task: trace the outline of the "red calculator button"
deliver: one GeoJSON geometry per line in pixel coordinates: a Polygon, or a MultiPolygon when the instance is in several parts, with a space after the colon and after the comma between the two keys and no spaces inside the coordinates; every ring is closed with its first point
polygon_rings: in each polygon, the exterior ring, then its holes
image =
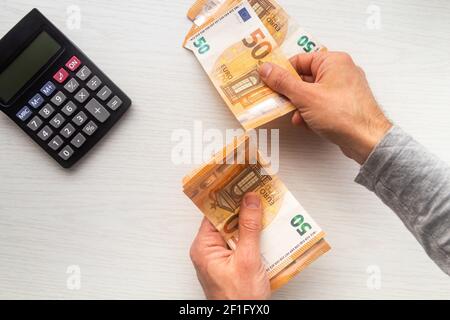
{"type": "Polygon", "coordinates": [[[73,56],[65,65],[69,70],[74,71],[78,68],[81,64],[80,60],[75,56],[73,56]]]}
{"type": "Polygon", "coordinates": [[[63,68],[61,68],[53,77],[53,79],[59,83],[63,83],[68,77],[69,75],[67,71],[63,68]]]}

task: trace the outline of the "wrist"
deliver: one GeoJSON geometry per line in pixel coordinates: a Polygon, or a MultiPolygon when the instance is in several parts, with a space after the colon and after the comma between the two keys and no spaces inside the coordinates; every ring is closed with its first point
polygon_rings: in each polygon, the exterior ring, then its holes
{"type": "Polygon", "coordinates": [[[369,156],[393,125],[383,114],[380,117],[363,125],[361,129],[355,129],[353,133],[353,138],[350,139],[352,142],[345,147],[341,147],[345,155],[351,158],[361,165],[365,163],[369,156]]]}

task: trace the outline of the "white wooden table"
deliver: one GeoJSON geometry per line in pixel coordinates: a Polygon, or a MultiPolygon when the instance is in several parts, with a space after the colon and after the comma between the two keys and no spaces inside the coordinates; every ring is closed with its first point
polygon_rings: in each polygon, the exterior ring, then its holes
{"type": "MultiPolygon", "coordinates": [[[[194,57],[179,46],[190,24],[184,16],[192,0],[172,1],[138,0],[56,1],[0,0],[0,35],[4,34],[33,7],[37,7],[98,64],[132,99],[134,104],[121,123],[72,171],[63,170],[43,152],[5,116],[0,117],[0,298],[183,298],[204,298],[187,253],[202,216],[181,191],[181,178],[197,165],[174,165],[171,160],[173,130],[181,128],[193,130],[194,121],[201,120],[205,128],[239,128],[238,123],[222,102],[194,57]],[[72,30],[67,27],[67,7],[73,3],[81,9],[81,28],[72,30]],[[68,266],[79,266],[81,273],[81,288],[73,291],[67,287],[68,266]]],[[[287,117],[273,123],[268,127],[281,129],[281,177],[294,194],[328,234],[333,250],[274,295],[274,299],[355,298],[450,298],[450,280],[433,263],[395,215],[373,195],[353,182],[359,167],[342,155],[337,148],[300,129],[292,128],[287,117]],[[381,287],[377,289],[367,285],[370,268],[381,271],[381,287]]],[[[308,1],[280,0],[286,9],[306,28],[331,49],[348,51],[366,71],[377,98],[390,117],[446,161],[450,162],[450,31],[450,2],[443,0],[386,0],[308,1]],[[381,9],[381,30],[372,30],[367,26],[368,8],[372,4],[381,9]]]]}

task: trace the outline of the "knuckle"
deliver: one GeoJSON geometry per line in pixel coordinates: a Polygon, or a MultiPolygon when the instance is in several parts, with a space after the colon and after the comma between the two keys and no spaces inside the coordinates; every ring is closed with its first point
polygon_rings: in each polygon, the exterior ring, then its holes
{"type": "Polygon", "coordinates": [[[345,52],[339,52],[338,55],[339,59],[344,62],[348,63],[352,63],[353,61],[352,57],[347,53],[345,52]]]}
{"type": "Polygon", "coordinates": [[[194,241],[191,247],[189,252],[190,258],[192,262],[194,265],[198,265],[200,264],[200,260],[199,259],[200,255],[194,241]]]}
{"type": "Polygon", "coordinates": [[[255,219],[251,217],[243,217],[242,219],[241,217],[240,226],[238,227],[245,229],[246,231],[255,232],[259,231],[261,227],[261,223],[255,219]]]}

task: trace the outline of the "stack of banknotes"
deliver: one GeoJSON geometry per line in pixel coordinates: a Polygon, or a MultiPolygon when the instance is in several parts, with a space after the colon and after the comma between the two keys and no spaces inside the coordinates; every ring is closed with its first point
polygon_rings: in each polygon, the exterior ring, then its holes
{"type": "Polygon", "coordinates": [[[272,0],[198,0],[188,12],[188,17],[194,22],[192,28],[187,35],[184,42],[184,47],[192,51],[198,59],[218,91],[242,126],[247,130],[255,128],[293,111],[294,107],[283,97],[269,89],[261,80],[257,71],[258,66],[265,62],[271,62],[279,65],[290,71],[293,75],[298,76],[287,59],[299,53],[307,53],[325,49],[311,35],[307,33],[292,20],[278,3],[272,0]]]}
{"type": "Polygon", "coordinates": [[[270,167],[258,151],[252,152],[247,135],[236,139],[233,143],[219,152],[208,162],[184,178],[183,183],[184,192],[204,214],[220,233],[227,242],[230,248],[235,249],[238,239],[238,217],[241,200],[246,192],[256,192],[261,197],[263,212],[263,229],[261,235],[261,255],[270,279],[273,291],[282,286],[317,258],[330,249],[329,245],[324,239],[325,234],[317,224],[309,215],[277,176],[271,172],[270,167]]]}
{"type": "MultiPolygon", "coordinates": [[[[265,62],[272,62],[290,71],[293,75],[298,76],[287,58],[299,53],[307,53],[326,49],[302,29],[292,20],[278,3],[273,0],[197,0],[188,12],[188,17],[194,24],[184,40],[184,46],[195,54],[212,81],[215,87],[246,131],[255,128],[295,110],[290,102],[267,87],[261,80],[257,71],[258,66],[265,62]]],[[[270,278],[272,290],[280,288],[311,263],[331,248],[324,238],[325,234],[299,203],[282,182],[271,170],[269,165],[258,151],[251,152],[249,144],[249,136],[244,135],[218,153],[208,162],[184,178],[183,185],[184,192],[217,229],[227,242],[231,249],[235,249],[238,238],[238,217],[241,200],[246,192],[255,192],[260,195],[263,208],[263,229],[261,235],[261,256],[270,278]],[[236,158],[243,155],[245,161],[236,161],[236,158]]]]}

